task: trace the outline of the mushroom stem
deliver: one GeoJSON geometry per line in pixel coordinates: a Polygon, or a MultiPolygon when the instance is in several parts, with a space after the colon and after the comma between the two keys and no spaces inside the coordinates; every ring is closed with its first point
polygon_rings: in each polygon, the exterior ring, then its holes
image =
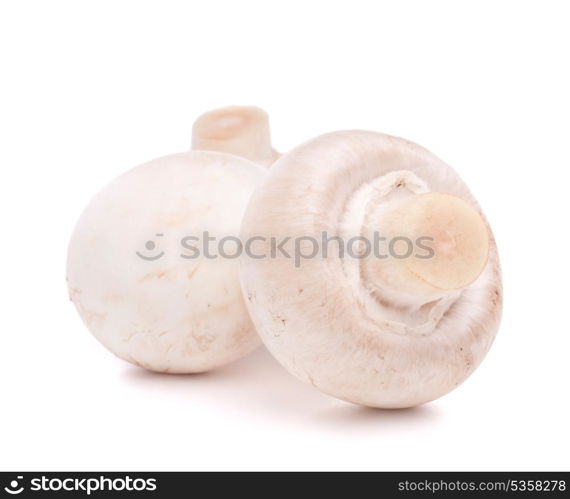
{"type": "Polygon", "coordinates": [[[270,165],[278,157],[271,144],[268,114],[260,108],[248,106],[228,106],[202,114],[194,123],[192,131],[192,150],[206,150],[223,152],[240,156],[261,164],[270,165]]]}
{"type": "Polygon", "coordinates": [[[443,297],[467,287],[481,275],[487,263],[490,242],[488,227],[478,211],[470,204],[456,196],[437,192],[430,192],[410,196],[387,203],[370,204],[365,217],[365,232],[380,231],[385,238],[388,249],[386,258],[380,259],[373,256],[364,261],[363,271],[366,279],[372,286],[397,297],[396,301],[411,303],[426,302],[443,297]]]}

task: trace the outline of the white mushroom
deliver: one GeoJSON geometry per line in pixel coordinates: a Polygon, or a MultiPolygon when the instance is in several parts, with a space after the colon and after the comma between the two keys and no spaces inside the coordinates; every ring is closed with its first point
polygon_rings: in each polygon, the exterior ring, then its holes
{"type": "Polygon", "coordinates": [[[480,363],[494,339],[500,318],[502,292],[498,256],[492,235],[477,203],[458,175],[430,152],[406,140],[372,132],[350,131],[325,134],[280,157],[251,199],[242,226],[242,239],[257,238],[251,253],[265,258],[243,257],[241,275],[242,285],[255,326],[269,350],[291,373],[328,394],[360,405],[387,408],[402,408],[424,403],[446,394],[467,378],[480,363]],[[376,233],[385,238],[382,252],[367,251],[376,233]],[[341,245],[346,252],[349,240],[353,243],[352,255],[341,254],[341,245]],[[407,249],[405,242],[413,241],[413,255],[407,249]],[[285,252],[273,251],[280,242],[285,252]]]}
{"type": "MultiPolygon", "coordinates": [[[[239,283],[238,260],[229,258],[206,259],[200,243],[188,237],[201,237],[205,230],[213,237],[237,236],[243,213],[252,192],[265,175],[266,169],[252,161],[269,164],[274,153],[271,148],[267,115],[261,109],[246,107],[231,107],[205,114],[196,121],[193,130],[193,149],[201,149],[160,158],[135,168],[115,179],[90,202],[78,222],[69,245],[67,272],[70,295],[85,324],[100,342],[120,358],[154,371],[181,373],[206,371],[238,359],[260,344],[244,305],[239,283]]],[[[227,254],[232,252],[229,244],[223,251],[227,254]]]]}

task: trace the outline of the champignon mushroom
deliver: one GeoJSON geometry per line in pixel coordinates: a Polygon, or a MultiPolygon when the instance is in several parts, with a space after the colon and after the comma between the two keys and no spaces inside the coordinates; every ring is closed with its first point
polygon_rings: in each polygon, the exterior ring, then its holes
{"type": "MultiPolygon", "coordinates": [[[[260,344],[248,315],[240,290],[237,259],[216,257],[209,249],[207,258],[198,239],[206,230],[211,237],[238,236],[242,215],[252,192],[265,175],[266,169],[253,161],[268,165],[275,154],[271,147],[267,114],[260,109],[251,107],[230,107],[204,114],[194,124],[192,141],[194,150],[163,157],[137,167],[116,178],[93,199],[80,217],[69,245],[67,275],[70,296],[87,327],[101,343],[120,358],[154,371],[177,373],[201,372],[226,364],[247,354],[260,344]]],[[[223,251],[231,252],[229,245],[223,251]]]]}
{"type": "Polygon", "coordinates": [[[494,340],[500,319],[502,290],[497,248],[487,222],[469,189],[452,169],[428,151],[408,141],[378,133],[363,131],[342,131],[321,136],[280,157],[250,200],[242,225],[242,239],[255,238],[252,255],[242,258],[241,281],[253,321],[267,348],[292,374],[330,395],[361,405],[384,408],[404,408],[424,403],[444,395],[465,380],[480,363],[494,340]],[[385,247],[379,252],[369,251],[376,232],[385,247]],[[412,255],[403,244],[412,241],[412,255]],[[346,253],[351,241],[352,257],[346,253]],[[273,251],[281,244],[284,251],[273,251]]]}

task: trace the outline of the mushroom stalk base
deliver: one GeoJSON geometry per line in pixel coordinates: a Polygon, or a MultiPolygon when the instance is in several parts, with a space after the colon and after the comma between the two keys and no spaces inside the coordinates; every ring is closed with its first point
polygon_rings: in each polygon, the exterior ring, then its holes
{"type": "Polygon", "coordinates": [[[227,153],[243,157],[260,164],[269,165],[274,162],[278,155],[271,146],[271,142],[268,115],[261,108],[245,106],[231,106],[214,110],[203,114],[194,123],[192,133],[192,150],[207,150],[227,153]]]}
{"type": "Polygon", "coordinates": [[[430,191],[426,183],[409,171],[396,171],[379,178],[362,188],[348,204],[344,230],[346,235],[358,235],[369,241],[382,241],[382,252],[372,252],[360,261],[359,270],[365,286],[369,292],[402,307],[417,308],[440,299],[451,299],[480,276],[487,263],[490,242],[487,226],[476,209],[464,200],[452,195],[430,191]]]}

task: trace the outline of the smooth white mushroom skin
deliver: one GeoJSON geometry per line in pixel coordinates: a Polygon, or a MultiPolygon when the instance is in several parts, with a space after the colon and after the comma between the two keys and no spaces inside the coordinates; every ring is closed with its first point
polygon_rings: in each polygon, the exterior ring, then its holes
{"type": "MultiPolygon", "coordinates": [[[[266,168],[244,158],[210,150],[187,152],[164,157],[139,166],[116,178],[90,202],[78,222],[69,245],[67,275],[70,296],[87,327],[101,343],[120,358],[153,371],[173,373],[190,373],[207,371],[241,358],[257,347],[260,342],[246,310],[239,282],[238,259],[205,258],[201,243],[186,237],[202,237],[204,230],[212,237],[238,236],[239,226],[249,198],[266,173],[266,168]],[[196,254],[190,247],[199,249],[201,257],[192,259],[196,254]]],[[[237,124],[228,139],[232,141],[230,150],[239,142],[243,151],[247,150],[251,136],[243,131],[241,142],[234,140],[241,131],[237,124]]],[[[255,140],[250,149],[270,149],[267,120],[262,122],[263,140],[255,140]]],[[[201,116],[201,124],[213,133],[223,119],[223,110],[217,110],[215,123],[201,116]]],[[[234,117],[242,108],[231,107],[227,113],[234,117]]],[[[199,131],[193,135],[193,143],[200,145],[199,131]]],[[[231,254],[232,248],[228,244],[223,250],[231,254]]],[[[252,120],[242,125],[250,130],[252,120]]],[[[216,247],[214,242],[210,253],[215,255],[216,247]]],[[[224,150],[224,140],[216,144],[224,150]]]]}
{"type": "Polygon", "coordinates": [[[304,236],[320,240],[324,231],[331,237],[369,236],[375,228],[388,237],[428,235],[434,238],[435,258],[427,260],[407,259],[342,258],[333,251],[326,256],[301,259],[297,268],[291,258],[278,254],[273,259],[242,258],[241,279],[251,317],[267,348],[291,373],[328,394],[357,404],[385,408],[402,408],[422,404],[446,394],[466,379],[481,362],[495,337],[500,318],[502,295],[499,263],[495,243],[487,223],[476,201],[458,175],[430,152],[405,140],[373,132],[349,131],[323,135],[280,157],[251,199],[242,224],[242,238],[263,237],[254,251],[261,254],[270,252],[268,240],[304,236]]]}

